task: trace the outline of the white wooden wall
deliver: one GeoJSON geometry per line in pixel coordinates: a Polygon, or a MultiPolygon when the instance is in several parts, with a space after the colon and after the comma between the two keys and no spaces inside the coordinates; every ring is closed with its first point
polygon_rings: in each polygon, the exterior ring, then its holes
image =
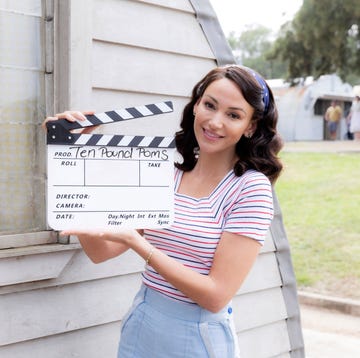
{"type": "Polygon", "coordinates": [[[143,119],[104,126],[100,131],[104,133],[144,134],[173,135],[178,126],[179,116],[190,94],[193,85],[206,73],[215,66],[214,56],[195,17],[193,8],[187,0],[165,1],[97,0],[79,0],[71,3],[72,10],[81,12],[81,18],[85,20],[85,25],[75,17],[71,24],[79,38],[73,40],[80,44],[72,49],[70,61],[74,62],[73,75],[69,82],[73,90],[69,95],[71,108],[85,108],[94,109],[99,112],[141,104],[154,103],[169,99],[174,102],[174,114],[143,119]],[[86,17],[93,21],[86,21],[86,17]]]}
{"type": "MultiPolygon", "coordinates": [[[[99,112],[135,105],[170,100],[174,102],[175,110],[172,114],[109,125],[99,130],[107,133],[172,135],[177,128],[181,111],[197,80],[217,64],[206,37],[196,18],[191,2],[186,0],[67,0],[57,2],[57,48],[62,52],[55,55],[55,109],[93,109],[99,112]]],[[[0,357],[5,358],[41,357],[48,358],[73,357],[87,358],[115,357],[117,348],[121,320],[139,286],[143,260],[131,253],[98,265],[93,265],[73,238],[69,245],[43,245],[42,251],[36,247],[13,251],[4,249],[0,257],[0,357]]],[[[287,322],[288,314],[282,289],[283,283],[279,268],[273,235],[270,231],[266,243],[248,278],[234,300],[235,319],[243,358],[290,357],[290,342],[287,322]]]]}

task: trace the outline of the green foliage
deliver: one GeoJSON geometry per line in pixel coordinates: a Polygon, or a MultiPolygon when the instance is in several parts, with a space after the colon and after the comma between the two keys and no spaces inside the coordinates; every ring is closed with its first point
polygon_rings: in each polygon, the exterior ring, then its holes
{"type": "Polygon", "coordinates": [[[285,168],[283,173],[276,185],[276,190],[284,220],[284,224],[291,247],[292,257],[297,282],[300,287],[310,286],[321,291],[330,292],[339,295],[360,297],[360,222],[359,218],[360,206],[360,189],[359,184],[360,162],[358,153],[349,154],[327,153],[298,153],[282,152],[281,157],[285,168]]]}
{"type": "Polygon", "coordinates": [[[272,33],[271,29],[265,27],[260,25],[251,25],[237,37],[234,31],[230,33],[227,39],[229,44],[233,51],[237,62],[254,69],[260,73],[266,78],[282,78],[286,73],[286,65],[280,59],[268,60],[265,55],[270,51],[273,43],[272,33]]]}
{"type": "Polygon", "coordinates": [[[304,0],[303,5],[292,22],[284,25],[281,30],[280,36],[275,42],[268,56],[269,61],[279,58],[288,63],[288,79],[300,78],[310,76],[317,78],[323,74],[336,73],[344,80],[351,81],[354,85],[360,78],[360,0],[304,0]]]}
{"type": "Polygon", "coordinates": [[[244,31],[240,36],[238,40],[237,48],[241,51],[242,55],[242,59],[259,57],[260,56],[267,51],[268,51],[271,46],[270,36],[271,34],[271,30],[263,26],[249,26],[247,31],[244,31]]]}
{"type": "Polygon", "coordinates": [[[233,31],[228,37],[228,41],[234,52],[237,62],[253,68],[268,78],[283,78],[294,84],[309,76],[313,76],[315,79],[324,74],[335,73],[344,81],[354,85],[360,83],[360,0],[304,0],[302,6],[291,22],[285,23],[274,41],[270,29],[262,26],[250,26],[237,37],[233,31]]]}

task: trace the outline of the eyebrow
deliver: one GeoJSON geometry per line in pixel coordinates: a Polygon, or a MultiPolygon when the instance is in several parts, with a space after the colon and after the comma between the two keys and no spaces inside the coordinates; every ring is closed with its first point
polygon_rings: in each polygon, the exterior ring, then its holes
{"type": "MultiPolygon", "coordinates": [[[[227,109],[234,110],[238,110],[244,113],[244,114],[248,114],[247,113],[243,108],[239,107],[230,107],[227,109]]],[[[204,95],[208,97],[211,99],[218,104],[218,103],[217,99],[210,95],[206,94],[204,95]]]]}

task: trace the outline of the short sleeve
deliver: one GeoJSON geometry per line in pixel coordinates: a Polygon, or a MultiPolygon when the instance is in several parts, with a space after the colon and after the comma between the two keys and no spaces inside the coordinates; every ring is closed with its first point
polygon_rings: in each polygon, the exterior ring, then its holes
{"type": "Polygon", "coordinates": [[[243,185],[240,186],[235,199],[232,203],[227,215],[225,222],[224,231],[230,232],[249,237],[256,240],[263,246],[266,235],[274,215],[273,199],[271,183],[266,176],[261,173],[256,172],[252,172],[249,174],[243,174],[247,176],[243,185]]]}

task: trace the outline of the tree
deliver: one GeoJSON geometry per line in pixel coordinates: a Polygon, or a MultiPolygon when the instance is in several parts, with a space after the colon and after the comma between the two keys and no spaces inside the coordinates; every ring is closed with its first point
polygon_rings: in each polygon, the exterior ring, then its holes
{"type": "Polygon", "coordinates": [[[316,79],[323,74],[336,73],[345,81],[358,81],[360,77],[360,35],[359,31],[360,21],[360,0],[305,0],[292,22],[282,25],[279,38],[275,41],[271,50],[267,55],[268,60],[280,59],[287,62],[287,79],[293,80],[313,75],[316,79]]]}
{"type": "Polygon", "coordinates": [[[232,49],[237,62],[245,66],[251,67],[260,73],[266,78],[282,77],[286,70],[282,61],[278,59],[270,60],[266,59],[266,55],[271,48],[273,42],[271,29],[265,27],[261,25],[250,25],[237,37],[234,31],[230,33],[227,39],[229,44],[232,49]]]}

